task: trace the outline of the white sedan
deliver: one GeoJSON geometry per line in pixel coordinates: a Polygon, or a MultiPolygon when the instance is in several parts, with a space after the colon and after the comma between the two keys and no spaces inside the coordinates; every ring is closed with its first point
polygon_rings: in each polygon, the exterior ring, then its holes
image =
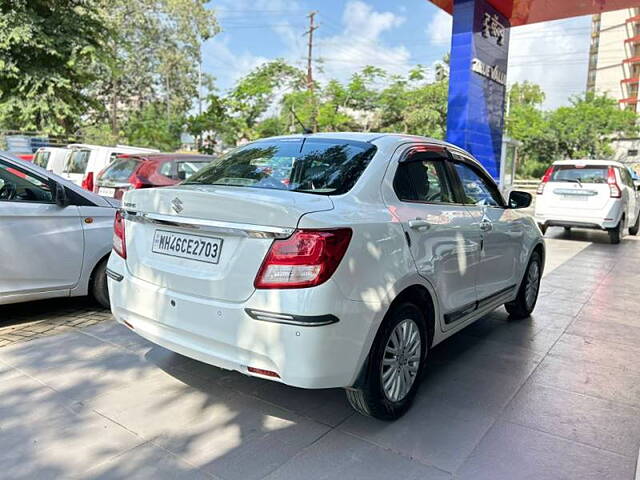
{"type": "Polygon", "coordinates": [[[0,305],[55,297],[80,296],[90,293],[105,307],[109,306],[106,276],[106,264],[111,250],[114,214],[119,202],[96,195],[38,166],[21,160],[9,154],[0,153],[0,248],[0,305]]]}
{"type": "Polygon", "coordinates": [[[333,134],[275,137],[247,144],[208,166],[180,186],[127,192],[115,220],[114,251],[109,261],[109,289],[115,318],[144,337],[171,350],[220,367],[302,388],[345,387],[352,406],[363,414],[391,420],[403,414],[410,405],[432,347],[503,304],[514,319],[528,316],[535,307],[546,252],[542,236],[532,218],[516,210],[530,205],[532,195],[513,191],[507,204],[493,181],[476,160],[458,147],[427,138],[386,134],[333,134]]]}

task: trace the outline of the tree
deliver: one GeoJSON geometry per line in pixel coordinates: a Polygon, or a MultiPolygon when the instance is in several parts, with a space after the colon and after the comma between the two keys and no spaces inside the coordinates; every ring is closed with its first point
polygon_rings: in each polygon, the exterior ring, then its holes
{"type": "Polygon", "coordinates": [[[585,95],[572,98],[570,107],[561,107],[551,113],[549,120],[550,127],[557,137],[558,152],[561,157],[572,159],[579,158],[605,158],[610,156],[613,152],[610,146],[612,137],[621,134],[628,136],[635,135],[638,131],[637,124],[638,116],[630,110],[621,110],[615,100],[603,95],[598,95],[590,92],[585,95]]]}
{"type": "Polygon", "coordinates": [[[520,160],[517,173],[527,177],[540,177],[544,171],[553,161],[561,159],[594,158],[608,158],[613,153],[610,146],[611,140],[620,135],[635,135],[638,131],[636,114],[628,110],[621,110],[616,101],[604,95],[590,93],[572,98],[569,106],[562,107],[548,113],[538,108],[544,99],[544,94],[537,86],[529,84],[524,88],[512,88],[510,93],[513,97],[507,121],[507,135],[522,142],[519,152],[520,160]]]}
{"type": "Polygon", "coordinates": [[[545,94],[540,86],[527,81],[520,83],[514,83],[509,90],[508,94],[509,104],[511,108],[521,106],[540,107],[546,98],[545,94]]]}
{"type": "Polygon", "coordinates": [[[161,103],[149,103],[129,118],[123,129],[128,141],[136,146],[157,148],[163,151],[173,151],[177,149],[181,146],[181,137],[185,120],[183,116],[174,116],[170,117],[166,115],[165,105],[161,103]]]}
{"type": "Polygon", "coordinates": [[[13,0],[0,3],[0,124],[3,128],[52,134],[71,134],[77,129],[81,116],[91,107],[98,108],[97,104],[86,92],[86,88],[96,80],[96,65],[105,58],[105,45],[113,33],[98,10],[96,0],[13,0]]]}
{"type": "MultiPolygon", "coordinates": [[[[92,110],[91,123],[109,122],[114,137],[119,137],[122,133],[121,128],[130,115],[137,115],[147,104],[164,105],[165,115],[180,117],[186,114],[198,95],[200,52],[201,43],[219,32],[214,11],[207,9],[205,0],[94,0],[100,2],[102,15],[114,34],[107,43],[109,56],[108,61],[101,64],[97,81],[90,92],[107,108],[92,110]]],[[[204,75],[204,85],[210,85],[211,77],[204,75]]]]}

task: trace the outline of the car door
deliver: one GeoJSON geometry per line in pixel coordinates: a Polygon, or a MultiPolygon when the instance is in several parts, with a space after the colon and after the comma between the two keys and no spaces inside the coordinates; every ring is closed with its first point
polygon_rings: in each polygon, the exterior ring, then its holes
{"type": "Polygon", "coordinates": [[[524,237],[524,229],[514,216],[513,211],[508,209],[494,181],[480,168],[474,162],[462,155],[453,154],[453,169],[463,202],[480,231],[481,239],[479,253],[478,277],[476,286],[479,304],[492,300],[499,296],[508,296],[515,291],[522,271],[521,245],[524,237]]]}
{"type": "Polygon", "coordinates": [[[82,266],[84,241],[81,220],[76,206],[59,207],[55,204],[50,180],[45,177],[40,177],[10,162],[0,159],[0,303],[12,297],[69,289],[77,284],[82,266]]]}
{"type": "Polygon", "coordinates": [[[474,310],[477,296],[475,288],[480,234],[473,217],[463,205],[456,202],[447,164],[448,155],[445,149],[437,146],[408,148],[388,174],[393,175],[393,191],[385,193],[385,203],[402,224],[418,273],[429,281],[436,290],[441,311],[445,322],[444,329],[451,328],[461,319],[474,310]]]}

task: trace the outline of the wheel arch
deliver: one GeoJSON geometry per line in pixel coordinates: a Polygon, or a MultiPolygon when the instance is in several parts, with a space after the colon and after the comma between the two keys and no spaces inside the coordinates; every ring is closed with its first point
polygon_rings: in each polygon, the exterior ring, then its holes
{"type": "Polygon", "coordinates": [[[372,347],[383,325],[386,321],[389,314],[395,306],[403,302],[410,302],[416,304],[425,314],[427,341],[428,348],[431,348],[434,338],[438,312],[436,299],[431,291],[424,284],[418,283],[413,283],[402,290],[396,295],[386,308],[384,316],[378,325],[372,341],[368,346],[367,354],[354,383],[352,388],[357,388],[365,381],[369,365],[369,355],[372,347]]]}

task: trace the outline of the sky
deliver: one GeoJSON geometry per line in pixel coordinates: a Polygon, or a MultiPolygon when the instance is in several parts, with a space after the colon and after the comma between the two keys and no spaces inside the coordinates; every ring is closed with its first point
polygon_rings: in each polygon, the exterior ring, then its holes
{"type": "MultiPolygon", "coordinates": [[[[430,68],[449,51],[451,34],[451,16],[424,0],[230,0],[215,0],[208,7],[216,10],[222,31],[203,45],[203,71],[214,75],[219,93],[227,92],[239,78],[266,61],[280,57],[302,68],[306,68],[307,38],[303,35],[308,27],[308,13],[313,10],[317,11],[316,22],[320,27],[314,32],[315,77],[321,81],[331,77],[344,81],[367,64],[378,66],[390,72],[402,74],[419,64],[430,68]]],[[[508,83],[527,80],[541,85],[547,96],[544,107],[550,109],[567,104],[570,96],[583,93],[586,83],[591,19],[587,16],[514,28],[511,37],[508,83]]]]}

